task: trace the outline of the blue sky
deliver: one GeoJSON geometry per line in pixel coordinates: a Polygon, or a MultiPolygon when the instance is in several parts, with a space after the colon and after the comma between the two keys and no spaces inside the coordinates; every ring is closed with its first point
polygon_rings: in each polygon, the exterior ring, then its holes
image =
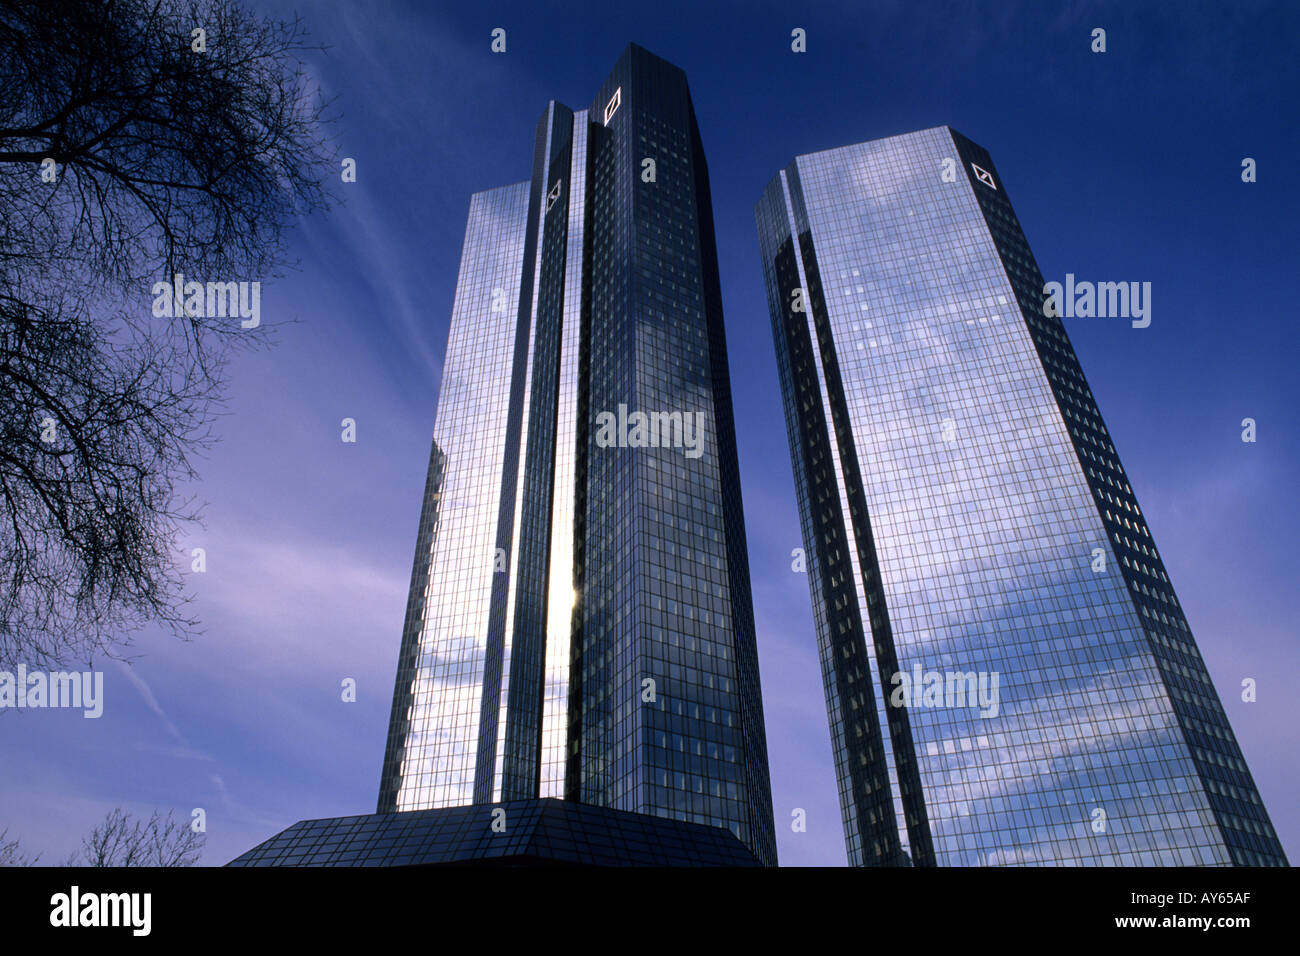
{"type": "Polygon", "coordinates": [[[806,578],[789,567],[800,536],[752,210],[765,183],[796,154],[947,123],[990,150],[1045,276],[1152,282],[1152,326],[1135,330],[1124,320],[1066,319],[1075,346],[1275,825],[1292,860],[1300,856],[1297,802],[1297,465],[1294,280],[1300,252],[1294,40],[1300,21],[1294,6],[1165,4],[804,4],[307,3],[298,9],[314,37],[332,48],[311,65],[342,116],[329,133],[358,164],[358,182],[340,187],[346,204],[302,224],[291,239],[301,268],[263,289],[263,319],[284,322],[275,349],[239,358],[218,447],[200,465],[207,520],[185,543],[207,549],[208,573],[191,577],[206,635],[188,644],[143,633],[131,668],[108,662],[103,718],[51,710],[0,715],[0,827],[57,863],[110,808],[207,810],[209,865],[222,863],[297,819],[373,811],[435,403],[469,193],[528,178],[533,125],[550,97],[581,109],[630,40],[682,66],[690,80],[712,179],[781,862],[839,866],[845,859],[806,578]],[[358,443],[340,442],[341,418],[357,419],[358,443]],[[489,52],[492,28],[507,29],[507,53],[489,52]],[[1089,52],[1092,28],[1107,29],[1107,53],[1089,52]],[[790,52],[792,28],[807,29],[808,53],[790,52]],[[1257,159],[1258,183],[1240,181],[1242,158],[1257,159]],[[357,703],[340,701],[342,678],[358,680],[357,703]],[[1242,418],[1258,421],[1257,443],[1240,441],[1242,418]],[[790,832],[790,811],[807,810],[807,833],[790,832]],[[1258,680],[1258,701],[1239,700],[1244,677],[1258,680]]]}

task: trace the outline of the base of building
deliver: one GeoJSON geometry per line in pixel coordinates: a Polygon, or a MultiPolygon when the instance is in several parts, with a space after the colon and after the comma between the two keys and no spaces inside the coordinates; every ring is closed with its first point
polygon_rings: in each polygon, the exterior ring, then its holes
{"type": "Polygon", "coordinates": [[[234,859],[227,866],[444,866],[451,865],[540,867],[567,866],[760,866],[751,851],[728,829],[556,799],[537,799],[422,810],[300,821],[234,859]]]}

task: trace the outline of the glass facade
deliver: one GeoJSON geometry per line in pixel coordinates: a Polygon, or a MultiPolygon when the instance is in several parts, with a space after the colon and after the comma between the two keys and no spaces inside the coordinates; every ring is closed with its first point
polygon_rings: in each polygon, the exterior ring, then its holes
{"type": "Polygon", "coordinates": [[[952,129],[941,127],[798,157],[770,183],[756,209],[850,862],[861,865],[1286,865],[1282,852],[1060,319],[1043,315],[1043,282],[990,155],[952,129]]]}
{"type": "Polygon", "coordinates": [[[529,195],[526,183],[475,194],[471,200],[420,522],[379,803],[392,809],[459,805],[472,799],[477,760],[485,644],[497,559],[495,543],[505,455],[520,278],[529,195]]]}
{"type": "Polygon", "coordinates": [[[671,866],[750,867],[758,865],[757,859],[729,830],[556,799],[541,799],[503,802],[495,806],[469,805],[414,811],[300,821],[229,862],[230,867],[505,866],[509,867],[606,866],[671,866]]]}
{"type": "Polygon", "coordinates": [[[550,103],[536,127],[531,180],[473,196],[462,257],[379,796],[380,813],[549,797],[730,829],[764,864],[776,861],[763,717],[707,167],[685,76],[678,68],[631,44],[586,110],[550,103]]]}

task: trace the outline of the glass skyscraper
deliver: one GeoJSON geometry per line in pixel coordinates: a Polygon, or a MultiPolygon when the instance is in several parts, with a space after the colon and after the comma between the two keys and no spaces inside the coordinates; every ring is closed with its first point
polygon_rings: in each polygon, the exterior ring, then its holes
{"type": "Polygon", "coordinates": [[[798,157],[768,185],[756,210],[849,856],[855,865],[1286,865],[1283,854],[1060,318],[1044,314],[1044,284],[991,156],[957,132],[941,127],[798,157]]]}
{"type": "Polygon", "coordinates": [[[585,110],[550,102],[536,127],[531,180],[475,194],[471,200],[443,373],[378,803],[379,813],[553,798],[729,829],[765,864],[777,860],[708,172],[683,71],[631,44],[585,110]]]}

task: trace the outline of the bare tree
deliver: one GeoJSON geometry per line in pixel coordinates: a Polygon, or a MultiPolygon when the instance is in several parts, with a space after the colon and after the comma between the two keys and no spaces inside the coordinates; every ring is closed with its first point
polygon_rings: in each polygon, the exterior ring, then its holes
{"type": "Polygon", "coordinates": [[[119,808],[110,812],[102,823],[83,839],[81,848],[68,859],[67,865],[87,867],[172,867],[193,866],[199,858],[207,837],[175,818],[170,810],[165,817],[156,810],[148,820],[136,819],[127,811],[119,808]]]}
{"type": "Polygon", "coordinates": [[[19,839],[7,840],[8,830],[0,830],[0,867],[25,867],[34,866],[39,859],[39,855],[31,857],[22,852],[19,839]]]}
{"type": "Polygon", "coordinates": [[[21,660],[53,664],[119,652],[143,623],[156,620],[182,638],[194,633],[178,551],[179,534],[199,509],[182,488],[195,474],[192,462],[212,441],[229,359],[237,349],[266,342],[268,327],[190,304],[171,315],[172,295],[160,296],[153,286],[179,275],[203,283],[262,282],[285,268],[285,230],[300,216],[330,205],[325,176],[336,168],[322,131],[325,107],[301,59],[308,47],[303,25],[252,15],[230,0],[0,0],[0,668],[21,660]]]}

